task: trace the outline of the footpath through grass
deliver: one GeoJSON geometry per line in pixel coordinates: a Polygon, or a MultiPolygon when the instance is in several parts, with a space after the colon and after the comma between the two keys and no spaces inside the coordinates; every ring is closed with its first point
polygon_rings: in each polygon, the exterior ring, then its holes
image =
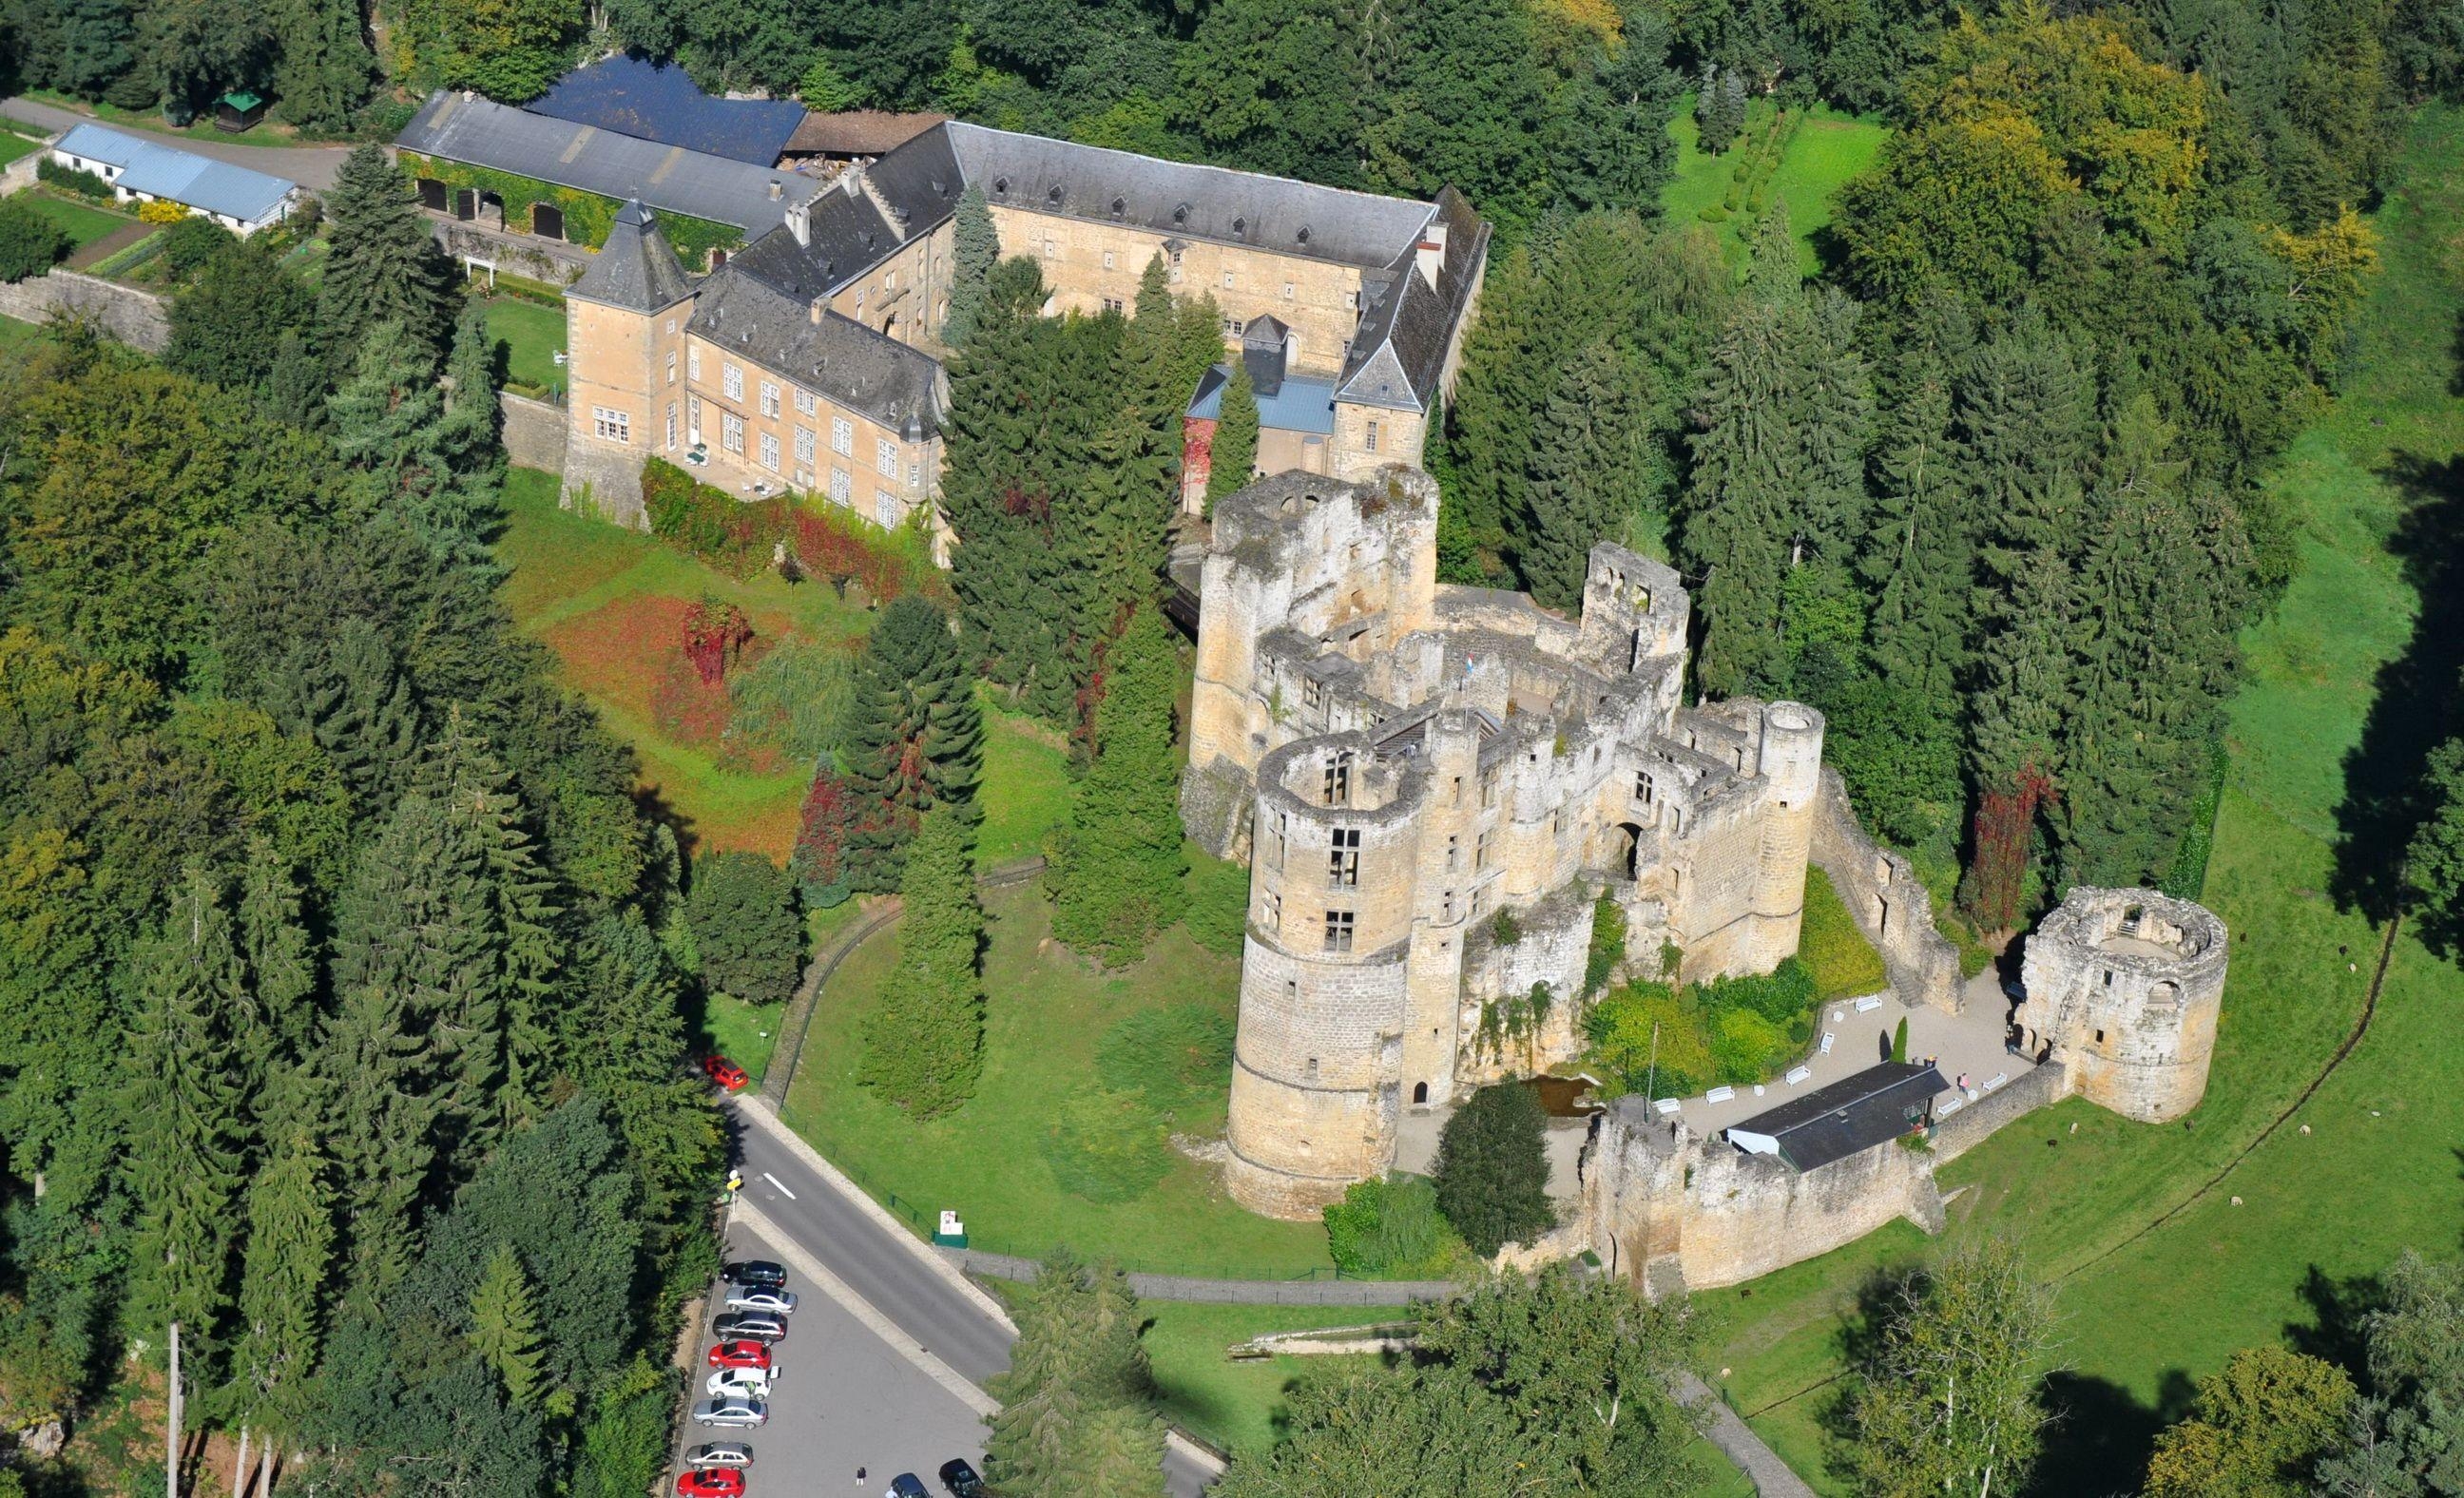
{"type": "MultiPolygon", "coordinates": [[[[2403,716],[2384,712],[2386,684],[2453,675],[2448,631],[2426,627],[2404,552],[2424,529],[2446,535],[2447,511],[2464,500],[2464,409],[2449,395],[2453,332],[2464,310],[2453,244],[2464,220],[2464,112],[2433,107],[2415,121],[2396,190],[2377,217],[2387,262],[2360,328],[2351,386],[2334,410],[2298,443],[2274,483],[2303,519],[2301,573],[2272,618],[2248,634],[2249,680],[2231,711],[2232,770],[2203,898],[2225,918],[2234,948],[2208,1097],[2187,1120],[2162,1129],[2132,1124],[2075,1099],[2020,1122],[1943,1171],[1955,1238],[1987,1234],[2017,1245],[2059,1289],[2061,1366],[2048,1389],[2063,1415],[2035,1491],[2091,1494],[2135,1488],[2154,1432],[2186,1409],[2192,1384],[2241,1345],[2279,1341],[2312,1347],[2333,1302],[2409,1246],[2453,1256],[2464,1216],[2454,1151],[2464,1140],[2464,1098],[2452,1084],[2464,1059],[2464,973],[2400,936],[2366,1040],[2278,1130],[2251,1147],[2325,1067],[2360,1018],[2382,931],[2340,895],[2339,857],[2383,851],[2344,841],[2348,790],[2365,800],[2408,776],[2403,716]]],[[[1826,1429],[1859,1288],[1873,1271],[1935,1250],[1915,1229],[1897,1224],[1837,1253],[1702,1299],[1722,1324],[1705,1365],[1764,1437],[1823,1492],[1847,1491],[1825,1472],[1826,1429]]]]}

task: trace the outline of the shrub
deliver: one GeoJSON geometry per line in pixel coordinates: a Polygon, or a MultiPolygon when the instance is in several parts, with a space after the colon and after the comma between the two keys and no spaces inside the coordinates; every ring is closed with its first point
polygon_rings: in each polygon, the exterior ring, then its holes
{"type": "Polygon", "coordinates": [[[1515,945],[1520,941],[1522,934],[1520,925],[1511,909],[1499,910],[1490,926],[1490,936],[1498,946],[1505,947],[1515,945]]]}
{"type": "Polygon", "coordinates": [[[1548,1172],[1544,1141],[1546,1119],[1535,1092],[1529,1087],[1509,1082],[1481,1089],[1446,1121],[1441,1139],[1435,1179],[1439,1207],[1475,1254],[1489,1259],[1507,1242],[1529,1242],[1554,1224],[1554,1212],[1547,1195],[1548,1172]]]}
{"type": "Polygon", "coordinates": [[[1711,1054],[1718,1081],[1733,1085],[1750,1084],[1766,1078],[1788,1055],[1792,1046],[1788,1035],[1779,1026],[1752,1009],[1740,1007],[1717,1012],[1713,1022],[1711,1054]]]}
{"type": "Polygon", "coordinates": [[[1819,868],[1808,867],[1798,957],[1813,976],[1817,1002],[1868,995],[1885,987],[1889,980],[1881,957],[1863,936],[1832,883],[1819,868]]]}
{"type": "Polygon", "coordinates": [[[676,743],[704,748],[722,746],[729,725],[729,700],[727,694],[705,684],[685,656],[676,655],[664,660],[660,677],[652,689],[650,706],[653,725],[661,736],[676,743]]]}
{"type": "Polygon", "coordinates": [[[1604,1091],[1611,1096],[1647,1090],[1662,1097],[1691,1093],[1710,1085],[1714,1072],[1708,1034],[1699,1008],[1686,1003],[1667,983],[1643,981],[1629,984],[1600,999],[1584,1018],[1584,1030],[1591,1044],[1585,1066],[1602,1078],[1604,1091]]]}
{"type": "Polygon", "coordinates": [[[23,202],[0,202],[0,281],[12,283],[45,274],[70,253],[71,238],[55,224],[23,202]]]}
{"type": "Polygon", "coordinates": [[[37,164],[38,180],[54,188],[100,202],[110,202],[114,196],[112,187],[97,173],[68,167],[60,164],[46,151],[37,164]]]}
{"type": "Polygon", "coordinates": [[[1701,221],[1708,223],[1719,223],[1727,221],[1731,215],[1729,209],[1718,205],[1710,205],[1698,210],[1698,217],[1701,221]]]}
{"type": "Polygon", "coordinates": [[[1096,1072],[1104,1087],[1116,1092],[1140,1094],[1158,1112],[1175,1114],[1223,1097],[1231,1073],[1235,1024],[1232,1017],[1203,1002],[1190,1002],[1131,1013],[1111,1025],[1097,1046],[1096,1072]]]}
{"type": "Polygon", "coordinates": [[[805,509],[788,494],[744,501],[662,460],[647,459],[642,477],[645,504],[652,533],[733,577],[748,579],[771,567],[782,545],[800,574],[829,579],[838,587],[855,580],[879,603],[911,591],[933,591],[938,572],[900,544],[899,539],[842,510],[820,512],[805,509]]]}
{"type": "Polygon", "coordinates": [[[681,644],[686,657],[706,688],[721,686],[728,669],[754,634],[741,608],[707,595],[690,606],[682,622],[681,644]]]}
{"type": "Polygon", "coordinates": [[[853,683],[853,658],[849,650],[791,637],[728,678],[732,711],[729,734],[731,754],[741,759],[749,749],[767,748],[800,762],[816,762],[833,755],[842,739],[853,683]]]}
{"type": "Polygon", "coordinates": [[[1387,1274],[1401,1277],[1433,1277],[1444,1271],[1456,1245],[1440,1211],[1435,1185],[1422,1177],[1398,1176],[1392,1179],[1359,1181],[1348,1188],[1343,1201],[1323,1209],[1331,1255],[1341,1269],[1358,1274],[1387,1274]]]}
{"type": "Polygon", "coordinates": [[[685,915],[700,958],[701,974],[706,987],[756,1004],[781,1002],[792,993],[800,977],[803,926],[797,914],[792,885],[766,855],[737,850],[695,858],[693,883],[685,901],[685,915]]]}
{"type": "Polygon", "coordinates": [[[1224,958],[1238,958],[1244,950],[1248,895],[1248,871],[1240,865],[1192,852],[1183,877],[1185,896],[1183,924],[1191,938],[1202,948],[1224,958]]]}
{"type": "Polygon", "coordinates": [[[1908,1025],[1906,1016],[1902,1016],[1897,1022],[1892,1042],[1890,1059],[1893,1064],[1904,1064],[1908,1059],[1908,1025]]]}
{"type": "Polygon", "coordinates": [[[157,225],[174,225],[191,217],[188,209],[181,204],[164,198],[152,198],[141,204],[137,215],[141,222],[157,225]]]}
{"type": "Polygon", "coordinates": [[[184,215],[171,223],[162,235],[162,253],[174,273],[185,277],[201,269],[219,253],[238,241],[230,231],[207,218],[184,215]]]}
{"type": "Polygon", "coordinates": [[[828,909],[844,902],[853,891],[846,857],[850,836],[878,826],[880,804],[870,804],[870,816],[844,778],[825,765],[816,771],[801,810],[798,837],[790,859],[790,871],[808,909],[828,909]]]}
{"type": "Polygon", "coordinates": [[[1062,1106],[1039,1143],[1040,1152],[1064,1191],[1099,1204],[1130,1201],[1149,1192],[1170,1169],[1171,1156],[1163,1123],[1141,1095],[1089,1088],[1077,1093],[1062,1106]]]}
{"type": "Polygon", "coordinates": [[[1751,1010],[1775,1025],[1784,1026],[1814,1009],[1816,1000],[1812,973],[1794,957],[1784,959],[1771,974],[1716,979],[1701,988],[1705,1007],[1718,1013],[1739,1008],[1751,1010]]]}
{"type": "Polygon", "coordinates": [[[1617,902],[1604,894],[1595,901],[1593,931],[1588,951],[1583,992],[1585,1000],[1595,996],[1605,986],[1617,966],[1624,958],[1627,929],[1625,914],[1617,902]]]}

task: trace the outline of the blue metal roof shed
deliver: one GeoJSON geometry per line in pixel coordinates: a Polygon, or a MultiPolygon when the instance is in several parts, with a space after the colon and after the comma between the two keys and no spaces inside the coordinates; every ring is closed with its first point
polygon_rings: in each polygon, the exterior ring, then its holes
{"type": "Polygon", "coordinates": [[[622,54],[571,71],[525,108],[537,114],[765,167],[775,165],[807,111],[793,101],[716,99],[701,91],[682,67],[622,54]]]}
{"type": "Polygon", "coordinates": [[[113,186],[245,223],[253,223],[276,212],[297,187],[293,182],[89,123],[78,123],[52,146],[52,150],[119,168],[113,186]]]}

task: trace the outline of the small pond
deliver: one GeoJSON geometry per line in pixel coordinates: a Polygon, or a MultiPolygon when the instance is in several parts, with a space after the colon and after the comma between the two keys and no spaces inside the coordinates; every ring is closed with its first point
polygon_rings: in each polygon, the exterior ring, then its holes
{"type": "Polygon", "coordinates": [[[1535,1090],[1545,1114],[1553,1118],[1588,1118],[1604,1111],[1604,1105],[1591,1095],[1595,1084],[1595,1079],[1581,1075],[1567,1077],[1542,1075],[1525,1080],[1524,1085],[1535,1090]]]}

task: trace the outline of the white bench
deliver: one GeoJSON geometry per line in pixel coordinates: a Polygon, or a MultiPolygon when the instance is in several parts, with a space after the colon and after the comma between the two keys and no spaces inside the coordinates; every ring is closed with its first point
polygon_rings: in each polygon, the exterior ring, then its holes
{"type": "Polygon", "coordinates": [[[1858,1013],[1867,1013],[1878,1009],[1881,1006],[1883,1000],[1881,995],[1877,994],[1859,998],[1855,1001],[1855,1007],[1858,1013]]]}
{"type": "Polygon", "coordinates": [[[1717,1104],[1731,1100],[1735,1095],[1733,1087],[1722,1086],[1710,1090],[1704,1095],[1706,1103],[1717,1104]]]}
{"type": "Polygon", "coordinates": [[[2009,1079],[2007,1072],[1998,1072],[1983,1084],[1984,1091],[1991,1092],[2002,1087],[2008,1083],[2009,1079]]]}
{"type": "Polygon", "coordinates": [[[1681,1100],[1676,1098],[1663,1098],[1654,1101],[1653,1106],[1657,1112],[1664,1116],[1677,1113],[1682,1106],[1681,1100]]]}
{"type": "Polygon", "coordinates": [[[1937,1121],[1958,1111],[1966,1105],[1966,1100],[1956,1095],[1941,1104],[1935,1110],[1935,1117],[1937,1121]]]}
{"type": "Polygon", "coordinates": [[[1792,1068],[1786,1073],[1785,1080],[1791,1086],[1798,1085],[1811,1077],[1811,1068],[1802,1065],[1792,1068]]]}
{"type": "Polygon", "coordinates": [[[1821,1038],[1819,1048],[1819,1054],[1828,1055],[1832,1051],[1836,1038],[1836,1033],[1831,1031],[1825,1031],[1821,1038]]]}

